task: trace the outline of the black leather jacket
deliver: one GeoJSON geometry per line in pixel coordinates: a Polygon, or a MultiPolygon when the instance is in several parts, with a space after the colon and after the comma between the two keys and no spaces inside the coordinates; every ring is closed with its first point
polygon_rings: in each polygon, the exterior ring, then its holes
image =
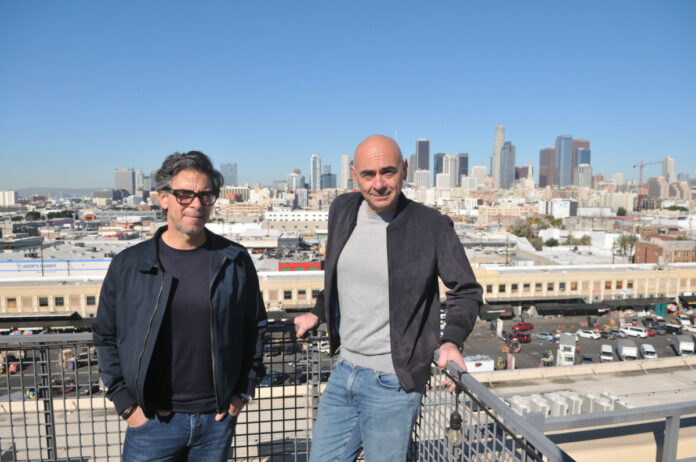
{"type": "MultiPolygon", "coordinates": [[[[118,414],[136,402],[150,419],[154,416],[153,400],[145,394],[145,382],[155,344],[171,290],[172,277],[163,271],[158,258],[157,245],[160,235],[166,230],[166,226],[159,229],[153,238],[125,250],[113,258],[102,286],[97,315],[93,327],[93,340],[97,350],[101,378],[107,388],[107,396],[113,401],[118,414]]],[[[213,379],[218,413],[228,409],[232,395],[239,393],[253,394],[258,381],[266,374],[262,361],[263,340],[267,319],[256,272],[251,258],[243,247],[206,230],[211,259],[210,304],[211,353],[213,360],[213,379]]]]}
{"type": "MultiPolygon", "coordinates": [[[[477,282],[451,220],[433,209],[411,201],[401,194],[399,198],[395,216],[387,228],[387,246],[389,277],[389,302],[391,349],[393,364],[402,387],[409,391],[424,385],[430,374],[430,363],[436,348],[445,340],[461,346],[473,328],[482,302],[482,288],[477,282]],[[446,327],[440,340],[440,301],[438,275],[448,289],[446,293],[446,327]]],[[[340,345],[339,331],[340,313],[336,283],[336,267],[341,252],[356,225],[358,209],[363,199],[360,193],[353,192],[338,196],[330,207],[325,267],[325,285],[312,312],[327,323],[332,355],[340,345]]]]}

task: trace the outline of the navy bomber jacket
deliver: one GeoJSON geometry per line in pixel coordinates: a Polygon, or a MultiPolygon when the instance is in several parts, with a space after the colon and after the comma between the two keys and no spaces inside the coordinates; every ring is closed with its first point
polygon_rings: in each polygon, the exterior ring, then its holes
{"type": "MultiPolygon", "coordinates": [[[[141,407],[148,418],[153,418],[155,411],[152,397],[145,395],[145,382],[159,330],[171,291],[172,276],[163,271],[157,255],[157,243],[166,226],[159,229],[153,238],[122,251],[112,260],[101,289],[97,315],[93,327],[93,340],[97,350],[101,378],[107,389],[107,397],[112,400],[118,413],[135,403],[141,407]]],[[[213,360],[213,375],[217,412],[227,411],[233,394],[245,393],[253,396],[256,385],[266,372],[262,362],[263,340],[267,319],[256,272],[251,258],[242,246],[206,230],[211,259],[210,302],[211,353],[213,360]]]]}
{"type": "MultiPolygon", "coordinates": [[[[444,341],[451,341],[460,347],[472,330],[482,304],[482,288],[477,282],[461,243],[455,232],[450,218],[433,209],[409,200],[402,193],[399,197],[395,216],[387,228],[387,247],[389,278],[389,302],[391,351],[394,367],[402,387],[408,391],[424,385],[430,374],[430,364],[436,348],[444,341]],[[446,327],[440,340],[440,303],[438,275],[449,290],[446,291],[446,327]]],[[[326,252],[324,289],[319,296],[312,312],[327,324],[332,354],[336,352],[340,344],[339,332],[340,314],[336,282],[336,269],[339,256],[356,225],[358,209],[363,199],[359,192],[342,194],[335,199],[330,208],[326,252]]]]}

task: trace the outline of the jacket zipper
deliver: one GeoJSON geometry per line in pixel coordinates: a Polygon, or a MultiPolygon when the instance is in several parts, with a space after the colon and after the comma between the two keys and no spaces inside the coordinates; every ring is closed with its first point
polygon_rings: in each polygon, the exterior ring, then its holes
{"type": "Polygon", "coordinates": [[[213,322],[212,290],[212,288],[217,278],[224,263],[224,261],[217,270],[211,282],[209,289],[209,309],[210,331],[210,343],[211,359],[212,373],[213,385],[215,394],[216,406],[216,412],[220,414],[220,406],[215,376],[215,366],[214,345],[213,322]]]}
{"type": "Polygon", "coordinates": [[[160,271],[162,275],[162,282],[160,288],[153,311],[149,322],[148,327],[143,345],[143,348],[138,358],[138,364],[135,382],[136,397],[138,404],[142,409],[141,399],[138,384],[140,373],[142,358],[144,354],[147,342],[151,329],[152,323],[154,319],[159,302],[160,301],[164,286],[164,272],[160,271]]]}

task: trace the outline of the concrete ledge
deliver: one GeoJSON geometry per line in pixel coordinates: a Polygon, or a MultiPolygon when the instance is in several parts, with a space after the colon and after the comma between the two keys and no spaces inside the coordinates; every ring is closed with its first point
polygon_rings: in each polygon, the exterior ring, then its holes
{"type": "Polygon", "coordinates": [[[471,375],[483,384],[544,379],[560,377],[574,377],[590,375],[612,374],[622,372],[647,372],[651,370],[685,367],[696,368],[696,356],[679,356],[675,357],[629,361],[622,361],[570,366],[561,366],[541,368],[533,368],[472,373],[471,375]]]}

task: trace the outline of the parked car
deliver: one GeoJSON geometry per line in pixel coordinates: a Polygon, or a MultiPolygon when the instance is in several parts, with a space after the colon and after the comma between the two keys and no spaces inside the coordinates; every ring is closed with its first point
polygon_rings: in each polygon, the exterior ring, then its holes
{"type": "Polygon", "coordinates": [[[652,317],[646,317],[641,320],[642,324],[646,327],[652,327],[657,325],[657,321],[652,317]]]}
{"type": "Polygon", "coordinates": [[[659,335],[666,335],[666,330],[662,327],[656,326],[648,329],[648,333],[650,336],[659,335]]]}
{"type": "Polygon", "coordinates": [[[282,372],[272,371],[261,380],[260,387],[266,387],[280,385],[287,379],[287,374],[282,372]]]}
{"type": "Polygon", "coordinates": [[[296,366],[301,366],[303,367],[307,365],[311,359],[310,355],[306,354],[305,354],[298,356],[288,361],[288,365],[298,367],[296,366]]]}
{"type": "Polygon", "coordinates": [[[641,344],[640,348],[639,348],[641,356],[645,359],[657,359],[658,357],[655,349],[652,344],[643,343],[645,344],[641,344]]]}
{"type": "Polygon", "coordinates": [[[607,344],[603,344],[601,345],[600,356],[600,362],[604,362],[613,361],[614,359],[613,350],[611,345],[607,344]]]}
{"type": "Polygon", "coordinates": [[[690,326],[693,324],[692,323],[688,316],[684,314],[678,314],[677,317],[677,321],[683,326],[690,326]]]}
{"type": "Polygon", "coordinates": [[[685,326],[683,327],[683,331],[691,333],[696,333],[696,325],[691,325],[689,326],[685,326]]]}
{"type": "Polygon", "coordinates": [[[629,336],[644,338],[648,338],[648,333],[646,328],[635,326],[628,326],[619,330],[623,331],[629,336]]]}
{"type": "Polygon", "coordinates": [[[581,364],[590,364],[594,363],[593,358],[594,357],[590,354],[583,354],[582,357],[581,364]]]}
{"type": "Polygon", "coordinates": [[[520,322],[518,323],[512,327],[512,331],[515,332],[521,332],[530,330],[534,327],[532,323],[524,322],[520,322]]]}
{"type": "Polygon", "coordinates": [[[604,331],[600,333],[601,338],[611,340],[613,340],[617,338],[617,335],[612,331],[604,331]]]}
{"type": "Polygon", "coordinates": [[[598,333],[591,330],[585,330],[581,329],[575,332],[578,337],[593,339],[600,339],[601,335],[598,333]]]}
{"type": "Polygon", "coordinates": [[[541,340],[554,342],[557,340],[556,339],[554,335],[548,332],[543,332],[534,334],[534,338],[541,340]]]}
{"type": "Polygon", "coordinates": [[[622,330],[612,330],[611,332],[615,334],[617,337],[621,338],[625,338],[627,337],[627,333],[622,330]]]}
{"type": "Polygon", "coordinates": [[[669,333],[679,335],[681,335],[683,326],[678,324],[675,324],[669,323],[664,325],[664,328],[668,334],[669,333]]]}
{"type": "Polygon", "coordinates": [[[274,344],[265,344],[263,350],[265,355],[272,356],[276,356],[281,354],[282,350],[280,345],[274,344]]]}
{"type": "Polygon", "coordinates": [[[509,335],[509,338],[515,338],[520,343],[530,343],[531,340],[529,334],[521,332],[514,332],[509,335]]]}
{"type": "Polygon", "coordinates": [[[293,373],[288,375],[286,382],[286,384],[291,385],[295,385],[306,384],[308,375],[307,371],[300,368],[293,373]]]}

